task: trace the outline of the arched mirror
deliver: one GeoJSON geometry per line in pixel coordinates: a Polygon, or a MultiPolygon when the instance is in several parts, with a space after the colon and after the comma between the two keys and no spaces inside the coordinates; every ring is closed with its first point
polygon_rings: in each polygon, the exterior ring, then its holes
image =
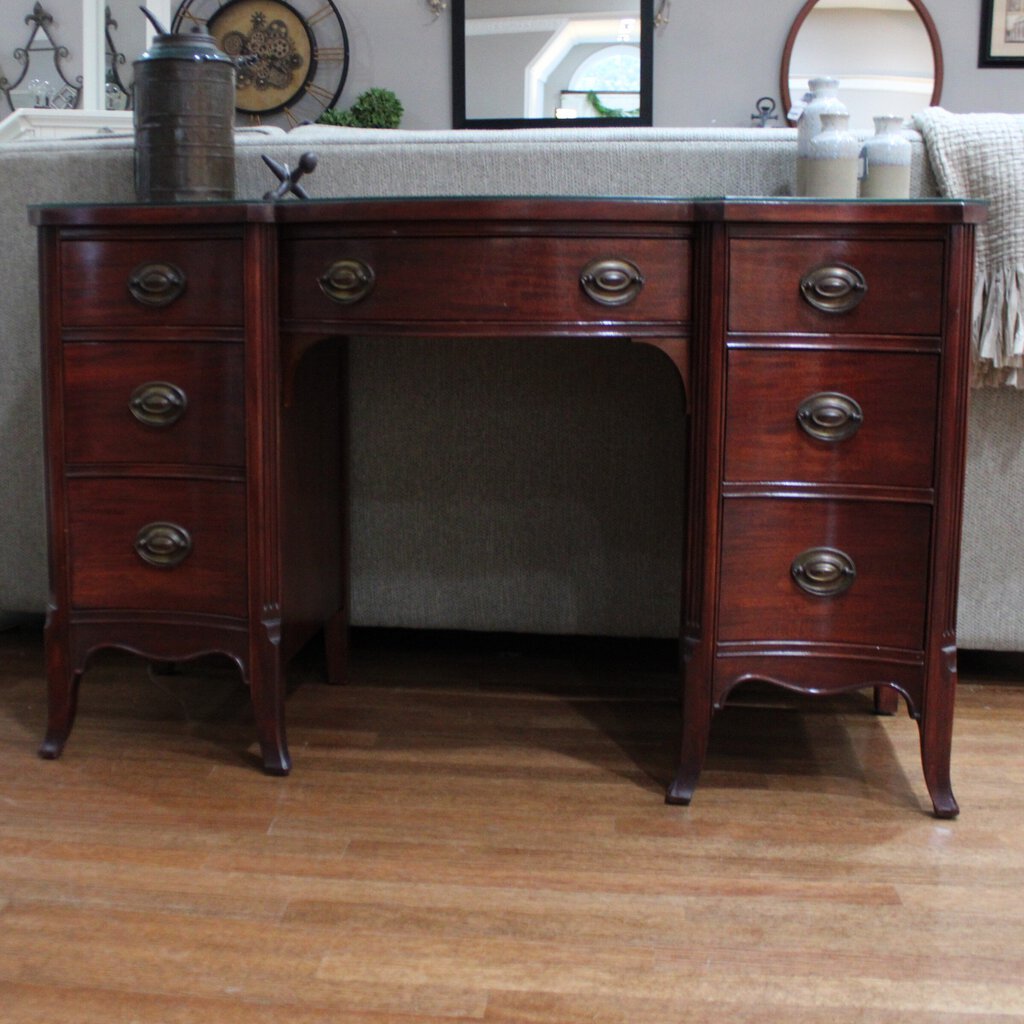
{"type": "Polygon", "coordinates": [[[453,127],[480,127],[652,125],[653,0],[452,0],[453,127]]]}
{"type": "Polygon", "coordinates": [[[937,30],[922,0],[807,0],[795,19],[786,42],[781,65],[781,92],[784,110],[790,113],[806,92],[809,78],[827,75],[840,79],[840,98],[850,112],[852,129],[870,129],[873,115],[896,114],[907,117],[940,100],[943,72],[942,52],[937,30]]]}

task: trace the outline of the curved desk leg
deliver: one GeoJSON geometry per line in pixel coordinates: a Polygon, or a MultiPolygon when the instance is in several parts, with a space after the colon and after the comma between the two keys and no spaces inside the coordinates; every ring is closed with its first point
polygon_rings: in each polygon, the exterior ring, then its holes
{"type": "Polygon", "coordinates": [[[950,747],[948,741],[944,742],[940,739],[929,738],[929,723],[923,717],[919,724],[921,734],[922,760],[926,784],[933,806],[935,817],[942,819],[955,818],[959,813],[959,808],[952,791],[950,775],[950,747]]]}
{"type": "Polygon", "coordinates": [[[950,769],[954,698],[957,676],[955,648],[952,653],[944,652],[940,666],[935,670],[939,677],[929,689],[925,699],[925,704],[918,722],[921,744],[922,764],[926,783],[936,818],[949,819],[958,816],[959,808],[952,791],[950,776],[950,769]]]}
{"type": "Polygon", "coordinates": [[[270,775],[281,776],[289,774],[292,764],[287,743],[285,724],[285,700],[286,692],[285,667],[282,661],[279,632],[279,622],[269,624],[265,622],[266,635],[259,638],[252,646],[256,648],[250,661],[248,678],[264,772],[270,775]]]}
{"type": "Polygon", "coordinates": [[[265,687],[261,698],[257,701],[255,687],[253,691],[253,700],[256,713],[258,734],[263,768],[266,774],[274,776],[286,776],[290,772],[292,765],[285,732],[283,712],[284,701],[283,695],[268,691],[277,691],[277,686],[265,687]]]}
{"type": "Polygon", "coordinates": [[[45,737],[38,751],[40,757],[46,759],[55,759],[59,757],[69,736],[73,726],[77,708],[77,700],[82,671],[70,671],[64,663],[64,659],[60,659],[62,663],[60,668],[51,664],[49,669],[48,690],[48,719],[45,737]]]}
{"type": "Polygon", "coordinates": [[[48,720],[45,737],[38,751],[39,756],[45,759],[55,759],[59,757],[70,734],[76,715],[78,694],[83,668],[72,668],[68,639],[67,628],[55,609],[50,607],[45,630],[45,651],[46,655],[48,720]]]}

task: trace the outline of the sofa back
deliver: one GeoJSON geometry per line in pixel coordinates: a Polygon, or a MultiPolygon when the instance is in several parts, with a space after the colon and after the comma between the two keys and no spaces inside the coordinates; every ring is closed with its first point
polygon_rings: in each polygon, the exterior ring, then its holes
{"type": "MultiPolygon", "coordinates": [[[[353,621],[373,624],[568,632],[622,632],[628,635],[672,635],[676,612],[671,594],[678,590],[678,567],[658,555],[673,528],[671,511],[649,522],[641,553],[607,552],[606,562],[587,556],[584,567],[569,568],[556,580],[541,581],[529,566],[551,566],[550,538],[537,537],[519,565],[495,569],[498,580],[478,580],[478,551],[487,549],[491,532],[516,519],[505,496],[493,510],[478,494],[465,499],[465,565],[439,568],[424,561],[401,507],[407,495],[425,495],[435,488],[437,467],[400,462],[409,444],[387,448],[389,436],[447,437],[441,409],[432,423],[400,398],[402,387],[422,387],[427,374],[464,415],[506,400],[497,366],[519,350],[507,344],[497,349],[433,346],[429,360],[412,344],[385,350],[371,343],[353,353],[352,370],[363,422],[387,424],[387,432],[354,434],[353,621]],[[637,593],[658,593],[649,576],[660,573],[662,600],[612,606],[585,575],[592,570],[618,579],[620,589],[631,589],[623,573],[635,573],[637,593]],[[398,475],[390,492],[380,494],[381,466],[398,475]],[[446,574],[459,579],[440,600],[436,580],[446,574]],[[394,541],[395,533],[408,537],[407,553],[394,541]],[[408,584],[397,594],[390,581],[404,578],[408,584]]],[[[383,131],[309,125],[289,132],[240,133],[236,144],[237,197],[256,200],[278,183],[261,154],[294,167],[303,151],[316,151],[319,165],[303,184],[314,197],[456,196],[489,195],[641,196],[790,195],[795,177],[796,131],[789,129],[539,129],[499,131],[383,131]]],[[[36,240],[25,210],[32,203],[133,201],[133,140],[127,136],[0,143],[0,175],[6,198],[0,209],[0,452],[4,533],[0,548],[0,612],[42,611],[47,600],[36,240]]],[[[633,421],[637,410],[677,438],[678,398],[655,368],[634,353],[617,371],[598,361],[588,369],[595,382],[572,389],[559,416],[585,415],[596,400],[613,420],[633,421]],[[599,378],[607,378],[606,392],[595,398],[599,378]]],[[[533,479],[533,506],[520,510],[527,534],[541,505],[580,538],[593,531],[597,545],[651,517],[646,507],[618,509],[618,522],[596,522],[592,510],[560,510],[556,482],[533,479]]],[[[937,194],[920,138],[915,136],[912,187],[915,196],[937,194]]],[[[610,425],[607,439],[593,429],[583,459],[607,472],[611,437],[622,429],[610,425]]],[[[509,436],[526,436],[536,428],[535,411],[514,402],[507,408],[509,436]]],[[[426,503],[411,514],[423,518],[422,535],[444,535],[446,509],[425,511],[426,503]]],[[[499,494],[518,469],[492,467],[491,493],[499,494]]],[[[649,469],[669,485],[680,473],[668,452],[665,466],[649,469]]],[[[477,437],[459,442],[501,448],[498,440],[477,437]]],[[[620,479],[637,461],[623,449],[620,479]]],[[[566,349],[566,366],[580,367],[579,355],[566,349]]]]}

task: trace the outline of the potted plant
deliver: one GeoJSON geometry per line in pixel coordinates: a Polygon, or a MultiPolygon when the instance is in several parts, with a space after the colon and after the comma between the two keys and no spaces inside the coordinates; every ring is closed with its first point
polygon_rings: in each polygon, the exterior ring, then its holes
{"type": "Polygon", "coordinates": [[[347,127],[380,128],[394,129],[398,127],[404,112],[403,106],[393,91],[384,88],[374,87],[362,93],[348,110],[327,109],[317,118],[317,123],[347,127]]]}

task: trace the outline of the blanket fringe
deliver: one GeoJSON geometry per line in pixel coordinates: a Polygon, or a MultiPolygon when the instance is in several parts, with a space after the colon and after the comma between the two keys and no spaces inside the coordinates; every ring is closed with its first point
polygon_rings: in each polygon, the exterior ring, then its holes
{"type": "Polygon", "coordinates": [[[1024,388],[1024,265],[991,266],[983,273],[979,267],[975,279],[972,314],[973,386],[1024,388]]]}

